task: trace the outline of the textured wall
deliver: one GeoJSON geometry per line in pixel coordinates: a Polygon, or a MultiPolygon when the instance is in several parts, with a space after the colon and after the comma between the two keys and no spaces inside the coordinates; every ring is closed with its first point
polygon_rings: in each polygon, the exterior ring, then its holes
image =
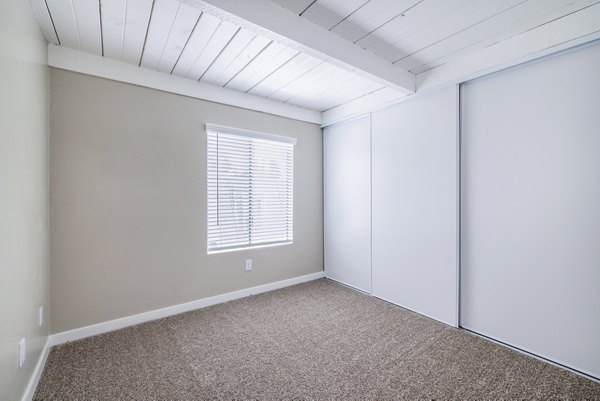
{"type": "Polygon", "coordinates": [[[51,275],[53,333],[194,300],[323,270],[322,203],[322,139],[320,127],[316,125],[51,68],[50,78],[51,104],[51,275]],[[244,251],[206,255],[206,122],[296,137],[294,191],[294,244],[244,251]],[[253,258],[253,272],[244,271],[245,258],[253,258]]]}
{"type": "Polygon", "coordinates": [[[38,328],[37,311],[42,305],[49,310],[48,215],[48,75],[46,43],[35,21],[29,2],[21,0],[2,0],[0,4],[0,400],[15,400],[20,399],[39,357],[49,331],[49,324],[38,328]],[[26,337],[27,343],[26,361],[22,368],[18,368],[18,343],[21,337],[26,337]]]}

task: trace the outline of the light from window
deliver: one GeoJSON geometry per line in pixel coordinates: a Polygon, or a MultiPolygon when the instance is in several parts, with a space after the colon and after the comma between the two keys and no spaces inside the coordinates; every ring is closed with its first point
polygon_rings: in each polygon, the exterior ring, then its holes
{"type": "Polygon", "coordinates": [[[208,253],[214,252],[261,246],[289,243],[293,242],[293,147],[297,140],[292,138],[207,124],[208,212],[208,253]]]}

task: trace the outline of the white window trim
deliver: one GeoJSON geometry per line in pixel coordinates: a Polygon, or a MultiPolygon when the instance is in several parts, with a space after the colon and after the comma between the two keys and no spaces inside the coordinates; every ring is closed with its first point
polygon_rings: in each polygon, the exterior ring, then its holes
{"type": "Polygon", "coordinates": [[[219,125],[214,124],[206,123],[206,132],[211,131],[216,131],[222,133],[236,135],[240,135],[253,138],[262,139],[279,142],[286,143],[297,144],[297,138],[290,137],[255,131],[237,128],[230,127],[219,125]]]}

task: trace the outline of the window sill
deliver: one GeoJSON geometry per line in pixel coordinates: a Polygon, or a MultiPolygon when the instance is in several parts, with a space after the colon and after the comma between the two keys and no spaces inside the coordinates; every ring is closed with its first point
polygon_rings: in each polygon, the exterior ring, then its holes
{"type": "Polygon", "coordinates": [[[259,249],[273,247],[289,245],[293,245],[293,240],[288,242],[276,243],[272,244],[256,245],[237,248],[209,251],[207,253],[208,255],[212,255],[226,253],[241,251],[259,249]]]}

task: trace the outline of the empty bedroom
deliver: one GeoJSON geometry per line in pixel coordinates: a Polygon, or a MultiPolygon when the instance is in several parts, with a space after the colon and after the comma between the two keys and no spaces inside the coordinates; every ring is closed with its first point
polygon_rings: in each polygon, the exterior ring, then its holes
{"type": "Polygon", "coordinates": [[[600,400],[600,0],[0,0],[0,401],[384,400],[600,400]]]}

